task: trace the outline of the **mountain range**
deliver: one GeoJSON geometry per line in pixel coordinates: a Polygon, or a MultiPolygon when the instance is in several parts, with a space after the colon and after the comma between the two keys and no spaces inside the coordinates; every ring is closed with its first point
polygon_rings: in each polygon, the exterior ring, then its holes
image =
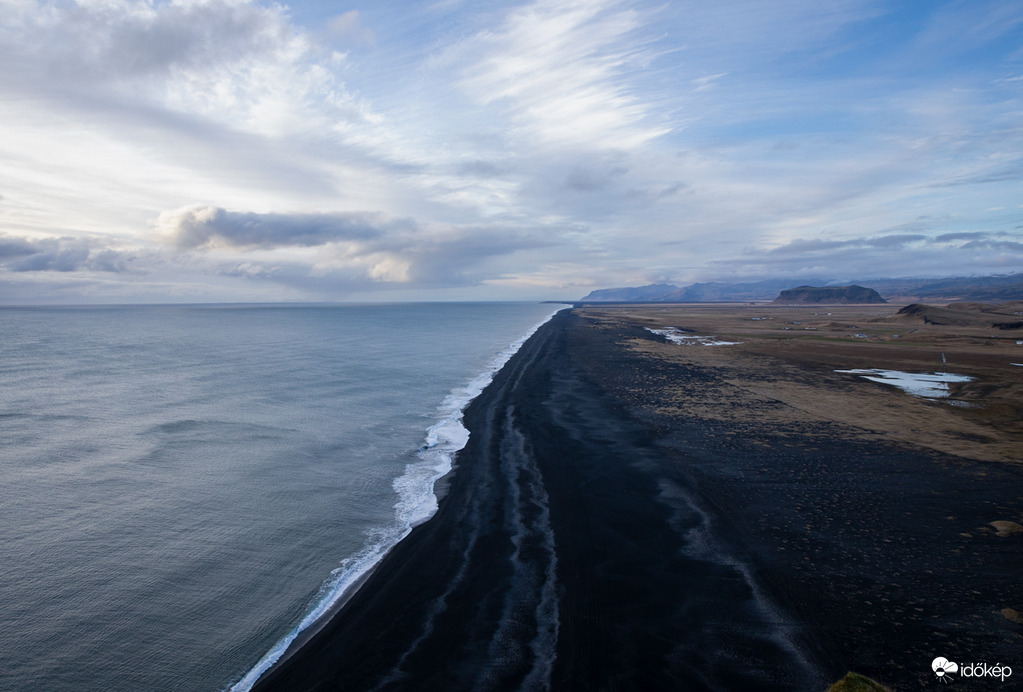
{"type": "Polygon", "coordinates": [[[716,282],[696,283],[681,287],[670,284],[653,284],[644,286],[603,289],[593,291],[581,299],[582,303],[601,302],[742,302],[775,300],[783,290],[804,286],[826,287],[853,283],[874,290],[887,301],[902,303],[933,301],[990,301],[1023,300],[1023,274],[1013,274],[974,277],[918,278],[892,278],[838,282],[824,277],[803,277],[734,283],[716,282]]]}

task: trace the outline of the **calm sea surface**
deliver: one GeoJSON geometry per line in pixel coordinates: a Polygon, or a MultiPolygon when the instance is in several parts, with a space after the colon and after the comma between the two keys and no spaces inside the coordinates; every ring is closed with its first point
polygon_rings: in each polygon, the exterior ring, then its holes
{"type": "Polygon", "coordinates": [[[554,311],[550,304],[445,304],[321,306],[157,306],[0,309],[0,690],[210,690],[241,689],[297,632],[436,505],[431,486],[465,438],[458,413],[528,333],[554,311]]]}

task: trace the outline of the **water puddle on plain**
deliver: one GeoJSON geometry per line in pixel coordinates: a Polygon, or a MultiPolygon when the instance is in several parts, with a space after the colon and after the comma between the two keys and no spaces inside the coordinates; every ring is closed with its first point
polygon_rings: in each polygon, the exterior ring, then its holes
{"type": "Polygon", "coordinates": [[[682,331],[676,328],[660,329],[645,328],[650,332],[663,337],[669,341],[676,344],[685,345],[719,346],[726,345],[737,345],[743,342],[731,342],[720,340],[714,337],[693,335],[682,331]]]}
{"type": "Polygon", "coordinates": [[[958,374],[941,372],[923,373],[913,373],[895,370],[877,369],[854,369],[850,370],[838,370],[834,372],[856,374],[868,380],[897,387],[912,395],[928,398],[947,398],[949,394],[948,384],[973,381],[974,377],[958,374]]]}

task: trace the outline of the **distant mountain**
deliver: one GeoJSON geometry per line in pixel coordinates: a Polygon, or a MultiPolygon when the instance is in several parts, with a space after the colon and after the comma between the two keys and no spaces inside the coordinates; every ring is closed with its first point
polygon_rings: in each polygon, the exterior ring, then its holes
{"type": "Polygon", "coordinates": [[[666,300],[673,302],[717,302],[771,300],[776,297],[780,291],[796,285],[807,284],[825,285],[828,281],[817,278],[803,278],[773,279],[754,282],[729,284],[718,282],[696,283],[683,288],[667,296],[666,300]]]}
{"type": "Polygon", "coordinates": [[[976,277],[955,277],[939,279],[888,279],[858,282],[876,290],[891,302],[903,302],[1002,301],[1023,300],[1023,275],[1019,274],[976,277]]]}
{"type": "Polygon", "coordinates": [[[802,286],[790,289],[783,290],[773,303],[791,305],[810,304],[887,303],[875,290],[857,285],[848,285],[850,286],[824,287],[802,286]]]}
{"type": "Polygon", "coordinates": [[[695,283],[683,288],[668,284],[655,284],[638,287],[627,287],[596,290],[581,299],[581,302],[720,302],[762,300],[770,300],[776,297],[780,291],[799,283],[813,283],[824,284],[828,281],[812,278],[801,279],[773,279],[754,282],[733,284],[717,282],[695,283]]]}
{"type": "Polygon", "coordinates": [[[670,284],[654,284],[645,286],[630,288],[618,288],[594,290],[582,299],[583,302],[660,302],[668,295],[678,291],[678,287],[670,284]]]}
{"type": "MultiPolygon", "coordinates": [[[[772,279],[754,282],[730,283],[718,282],[696,283],[681,288],[668,284],[656,284],[647,286],[596,290],[583,298],[580,302],[725,302],[770,301],[777,297],[780,291],[802,285],[826,286],[838,282],[822,277],[797,277],[786,279],[772,279]]],[[[898,278],[846,281],[842,285],[851,283],[874,290],[887,301],[896,303],[975,301],[985,302],[1023,300],[1023,274],[976,277],[924,278],[898,278]]]]}

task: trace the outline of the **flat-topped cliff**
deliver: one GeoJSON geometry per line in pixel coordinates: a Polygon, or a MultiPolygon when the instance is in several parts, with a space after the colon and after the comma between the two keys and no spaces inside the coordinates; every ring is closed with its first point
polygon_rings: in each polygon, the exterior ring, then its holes
{"type": "Polygon", "coordinates": [[[802,286],[795,288],[783,290],[773,303],[778,304],[836,304],[887,303],[875,290],[856,285],[834,287],[828,286],[824,287],[802,286]]]}

